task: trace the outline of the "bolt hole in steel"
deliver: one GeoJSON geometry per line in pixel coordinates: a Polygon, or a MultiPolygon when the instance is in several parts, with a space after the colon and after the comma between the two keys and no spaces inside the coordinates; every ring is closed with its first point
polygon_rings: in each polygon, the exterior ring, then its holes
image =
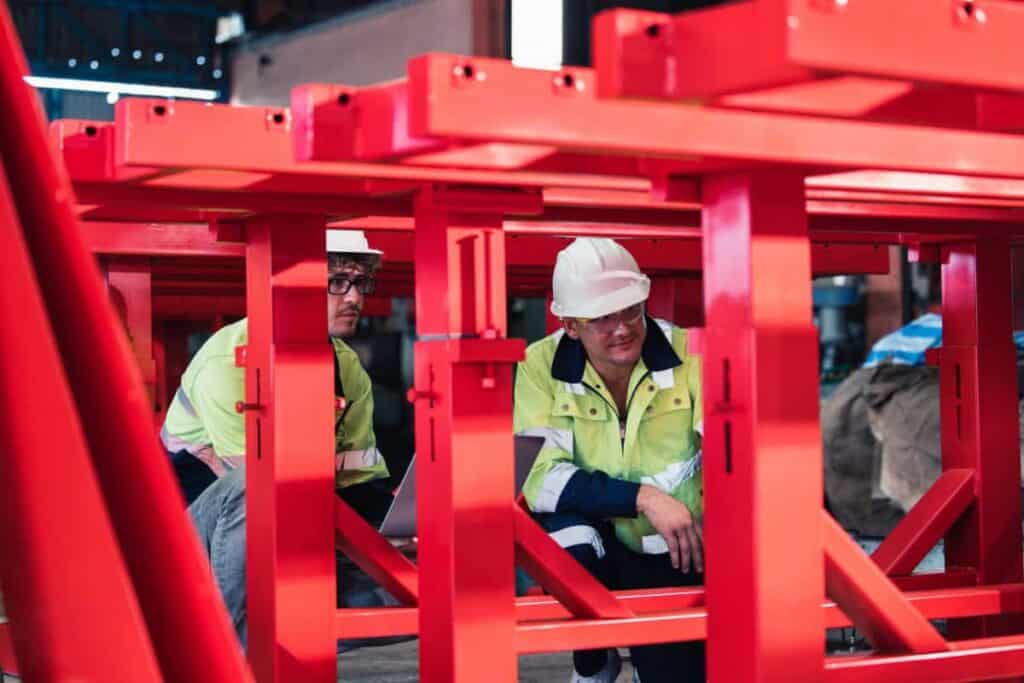
{"type": "Polygon", "coordinates": [[[272,115],[272,119],[275,124],[279,124],[283,123],[285,118],[283,113],[279,112],[276,112],[272,115]]]}
{"type": "Polygon", "coordinates": [[[166,115],[167,111],[166,106],[162,105],[157,105],[153,107],[153,112],[158,116],[162,116],[166,115]]]}
{"type": "Polygon", "coordinates": [[[473,66],[469,64],[462,65],[462,74],[465,78],[469,79],[473,78],[474,74],[474,70],[473,66]]]}
{"type": "Polygon", "coordinates": [[[90,137],[96,136],[99,130],[94,126],[89,125],[85,129],[85,134],[90,137]]]}
{"type": "Polygon", "coordinates": [[[975,0],[960,0],[957,4],[957,17],[962,22],[972,21],[978,24],[982,24],[986,22],[987,16],[985,12],[978,4],[975,0]]]}
{"type": "Polygon", "coordinates": [[[339,105],[343,106],[347,106],[351,100],[351,96],[347,93],[342,93],[338,95],[337,101],[339,105]]]}
{"type": "Polygon", "coordinates": [[[661,26],[658,24],[650,24],[645,30],[646,35],[651,38],[657,38],[660,34],[661,30],[661,26]]]}
{"type": "Polygon", "coordinates": [[[570,73],[565,73],[562,77],[562,83],[565,87],[569,88],[573,87],[574,83],[574,77],[570,73]]]}

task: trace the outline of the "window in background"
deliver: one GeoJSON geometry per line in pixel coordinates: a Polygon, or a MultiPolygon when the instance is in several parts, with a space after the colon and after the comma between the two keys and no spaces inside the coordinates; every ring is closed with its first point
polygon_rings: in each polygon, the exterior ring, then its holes
{"type": "Polygon", "coordinates": [[[511,57],[514,64],[521,67],[556,70],[562,66],[563,21],[563,5],[562,1],[542,0],[511,0],[511,57]]]}

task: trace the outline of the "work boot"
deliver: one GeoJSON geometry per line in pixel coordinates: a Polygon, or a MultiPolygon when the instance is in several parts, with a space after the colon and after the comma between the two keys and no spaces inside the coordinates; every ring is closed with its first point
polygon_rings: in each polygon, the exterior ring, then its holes
{"type": "Polygon", "coordinates": [[[582,676],[574,670],[569,683],[614,683],[621,671],[622,663],[617,649],[609,648],[605,665],[602,669],[590,676],[582,676]]]}

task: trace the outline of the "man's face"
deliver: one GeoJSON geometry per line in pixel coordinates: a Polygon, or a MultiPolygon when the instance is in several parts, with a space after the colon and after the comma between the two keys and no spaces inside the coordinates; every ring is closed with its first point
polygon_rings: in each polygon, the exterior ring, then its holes
{"type": "Polygon", "coordinates": [[[363,267],[353,264],[346,264],[339,268],[330,270],[328,289],[328,325],[330,337],[349,337],[355,332],[366,297],[362,292],[367,280],[372,280],[363,267]]]}
{"type": "Polygon", "coordinates": [[[580,340],[591,363],[597,367],[612,366],[623,368],[631,368],[639,361],[643,344],[646,336],[646,327],[644,313],[644,305],[641,303],[603,317],[589,320],[577,319],[564,319],[563,324],[567,334],[572,338],[580,340]]]}

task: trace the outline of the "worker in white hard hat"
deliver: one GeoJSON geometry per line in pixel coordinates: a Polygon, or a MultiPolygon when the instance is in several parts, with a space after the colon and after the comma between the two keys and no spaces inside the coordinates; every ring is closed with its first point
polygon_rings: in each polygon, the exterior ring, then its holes
{"type": "MultiPolygon", "coordinates": [[[[700,358],[687,352],[687,331],[645,314],[651,284],[627,250],[611,239],[579,238],[559,253],[554,271],[552,313],[561,319],[562,329],[530,346],[516,374],[514,420],[516,433],[546,438],[524,487],[525,498],[536,518],[555,540],[606,586],[615,590],[703,584],[703,492],[701,470],[702,398],[700,358]]],[[[631,647],[633,665],[643,683],[705,681],[703,641],[631,647]]],[[[614,682],[622,664],[615,649],[574,652],[574,682],[614,682]]]]}
{"type": "MultiPolygon", "coordinates": [[[[247,319],[223,327],[207,340],[189,363],[170,407],[160,437],[173,463],[191,518],[210,559],[213,572],[243,646],[247,637],[245,559],[245,425],[243,415],[236,411],[236,403],[245,400],[245,372],[235,364],[235,348],[247,344],[247,319]]],[[[342,339],[355,333],[366,296],[372,293],[383,253],[370,247],[362,231],[327,230],[327,330],[335,352],[334,393],[339,398],[335,432],[335,482],[338,495],[375,526],[380,524],[391,502],[387,466],[375,443],[371,381],[355,353],[342,339]]],[[[339,563],[339,597],[344,606],[379,606],[392,601],[352,564],[339,563]]]]}

